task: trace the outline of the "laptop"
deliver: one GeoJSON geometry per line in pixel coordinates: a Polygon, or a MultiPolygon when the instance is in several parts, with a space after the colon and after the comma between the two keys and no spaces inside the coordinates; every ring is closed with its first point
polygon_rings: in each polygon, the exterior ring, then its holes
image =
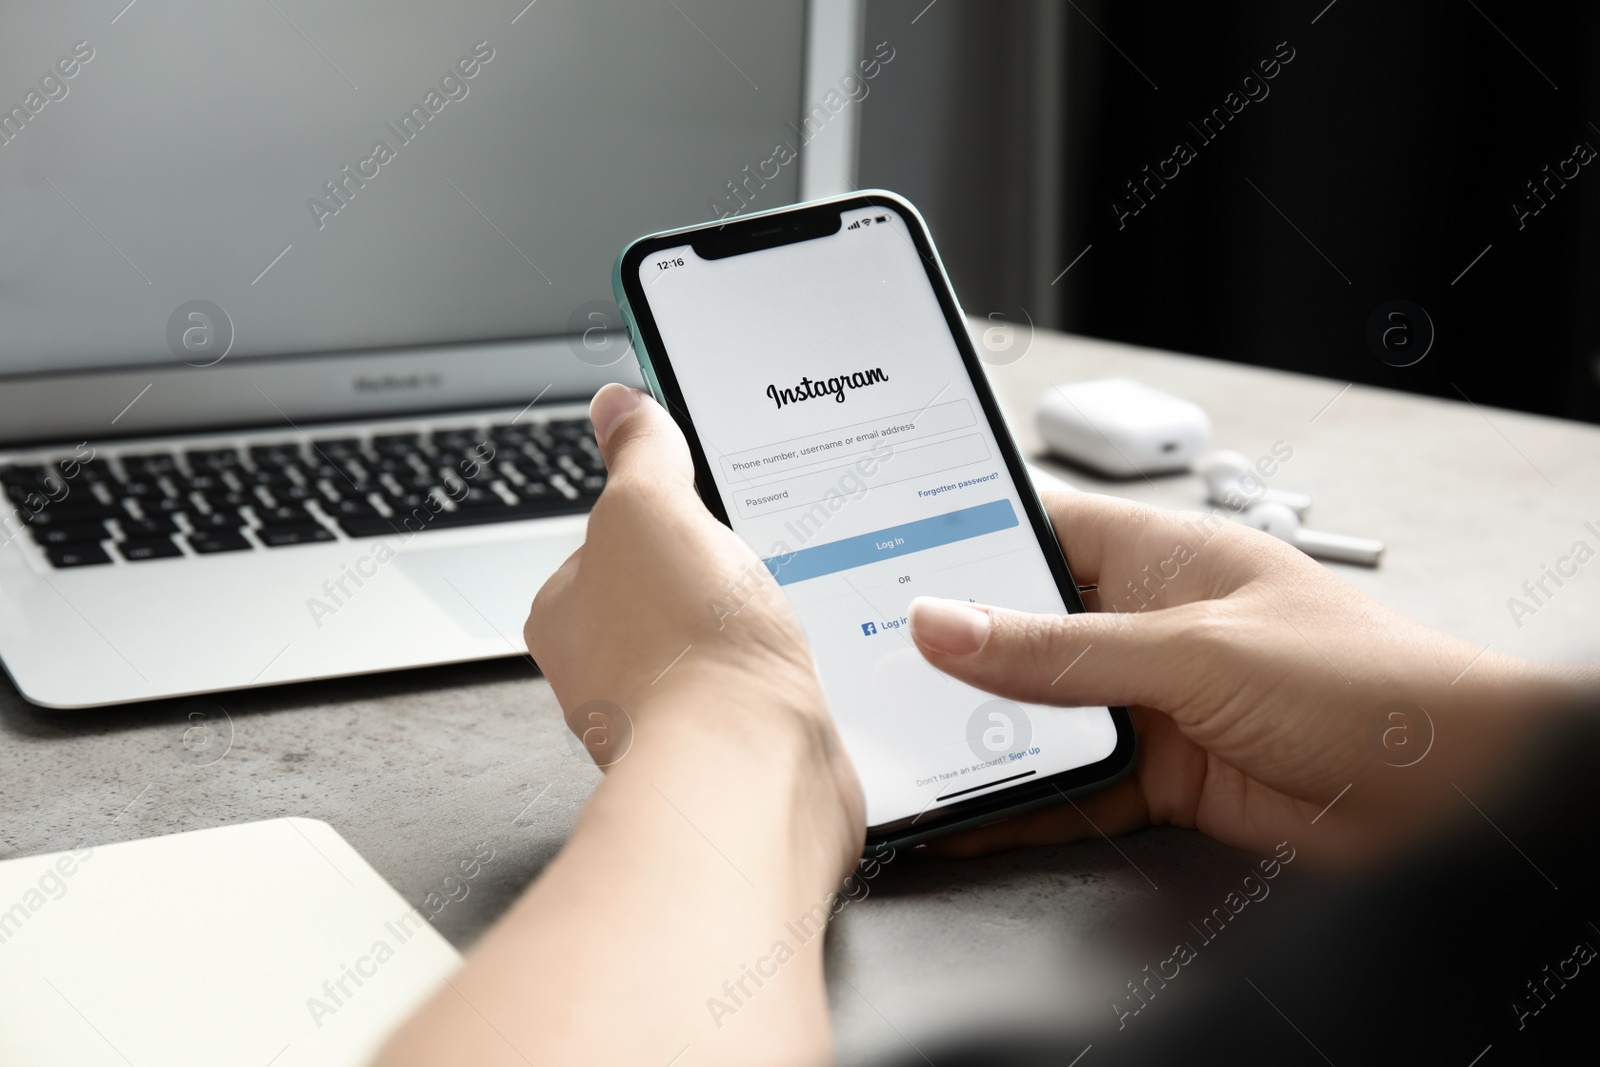
{"type": "Polygon", "coordinates": [[[858,1],[609,0],[586,4],[351,0],[332,6],[300,0],[244,5],[177,0],[173,3],[6,5],[0,27],[0,205],[0,662],[25,699],[48,708],[81,708],[526,653],[520,630],[535,591],[578,545],[605,473],[585,418],[588,397],[607,380],[641,384],[608,288],[613,256],[635,234],[849,189],[863,74],[858,1]]]}

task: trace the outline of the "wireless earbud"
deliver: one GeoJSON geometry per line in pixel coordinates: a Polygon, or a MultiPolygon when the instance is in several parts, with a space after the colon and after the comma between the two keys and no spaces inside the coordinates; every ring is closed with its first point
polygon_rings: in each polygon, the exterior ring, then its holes
{"type": "Polygon", "coordinates": [[[1240,518],[1243,523],[1284,541],[1315,558],[1353,563],[1373,567],[1377,566],[1385,547],[1382,542],[1373,539],[1329,533],[1307,529],[1301,526],[1300,517],[1290,506],[1271,500],[1264,500],[1250,506],[1240,518]]]}
{"type": "Polygon", "coordinates": [[[1198,469],[1205,482],[1210,503],[1231,508],[1237,511],[1256,503],[1271,502],[1283,505],[1302,517],[1310,510],[1311,500],[1307,495],[1267,488],[1247,458],[1239,453],[1225,450],[1212,453],[1201,461],[1198,469]]]}

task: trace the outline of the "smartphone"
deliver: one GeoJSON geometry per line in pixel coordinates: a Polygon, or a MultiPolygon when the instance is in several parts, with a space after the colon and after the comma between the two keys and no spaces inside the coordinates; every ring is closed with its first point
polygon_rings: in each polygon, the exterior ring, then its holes
{"type": "MultiPolygon", "coordinates": [[[[977,690],[931,667],[909,638],[907,608],[914,596],[931,595],[1042,613],[1085,611],[1073,577],[994,399],[956,298],[920,214],[895,193],[870,191],[639,238],[622,250],[613,287],[645,381],[684,431],[693,454],[699,491],[709,509],[749,544],[791,600],[809,640],[826,696],[866,794],[869,842],[909,843],[1101,787],[1130,769],[1136,745],[1131,720],[1124,708],[1020,705],[977,690]]],[[[707,596],[713,612],[737,612],[737,588],[707,596]]]]}

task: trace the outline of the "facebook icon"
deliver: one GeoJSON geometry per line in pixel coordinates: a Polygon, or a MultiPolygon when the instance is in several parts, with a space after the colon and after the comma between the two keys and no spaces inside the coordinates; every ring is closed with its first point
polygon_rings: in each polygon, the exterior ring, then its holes
{"type": "Polygon", "coordinates": [[[872,636],[877,632],[877,628],[874,622],[867,622],[862,624],[861,628],[864,635],[867,636],[872,636]]]}

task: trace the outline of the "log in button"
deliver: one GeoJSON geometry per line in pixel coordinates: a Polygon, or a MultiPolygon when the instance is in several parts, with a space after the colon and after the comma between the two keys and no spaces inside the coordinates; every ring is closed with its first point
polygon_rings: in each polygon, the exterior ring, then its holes
{"type": "Polygon", "coordinates": [[[1010,500],[1002,499],[923,519],[765,559],[764,563],[781,586],[847,570],[1015,527],[1019,523],[1010,500]]]}

